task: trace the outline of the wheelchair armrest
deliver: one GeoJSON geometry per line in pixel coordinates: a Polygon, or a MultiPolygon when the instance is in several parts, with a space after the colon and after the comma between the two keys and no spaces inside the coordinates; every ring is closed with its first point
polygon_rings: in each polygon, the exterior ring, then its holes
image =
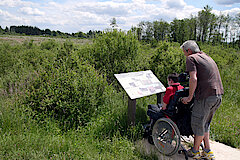
{"type": "Polygon", "coordinates": [[[166,108],[166,110],[163,110],[159,111],[166,115],[170,117],[173,117],[173,112],[169,112],[166,108]]]}

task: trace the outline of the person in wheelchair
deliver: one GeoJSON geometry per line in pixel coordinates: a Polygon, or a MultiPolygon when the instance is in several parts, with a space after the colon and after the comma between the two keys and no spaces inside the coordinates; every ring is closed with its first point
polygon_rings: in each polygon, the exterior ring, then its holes
{"type": "Polygon", "coordinates": [[[163,102],[162,104],[154,105],[148,105],[148,109],[147,114],[154,122],[160,118],[165,117],[166,114],[172,114],[171,111],[172,113],[174,109],[172,107],[176,100],[174,100],[174,96],[176,92],[176,91],[181,90],[185,87],[181,86],[179,82],[178,81],[178,76],[180,76],[176,73],[172,73],[167,76],[168,85],[170,85],[166,88],[166,92],[163,98],[163,102]]]}
{"type": "MultiPolygon", "coordinates": [[[[190,122],[191,114],[191,110],[192,102],[184,105],[181,101],[181,98],[188,96],[189,91],[187,85],[184,87],[178,82],[184,83],[188,81],[188,73],[182,73],[178,75],[177,73],[172,73],[174,74],[169,74],[167,79],[169,87],[167,87],[166,92],[163,98],[163,104],[154,105],[152,104],[148,105],[147,115],[149,116],[150,120],[150,124],[145,125],[144,128],[145,128],[144,137],[147,138],[150,144],[154,144],[153,136],[157,134],[153,132],[154,126],[157,127],[160,123],[163,124],[165,123],[165,126],[162,126],[162,129],[164,129],[162,136],[168,134],[165,131],[164,127],[166,127],[166,122],[168,127],[174,127],[168,131],[169,134],[171,131],[171,136],[165,141],[168,141],[171,147],[172,141],[176,140],[173,146],[168,151],[167,147],[159,149],[159,147],[157,147],[161,153],[168,155],[172,155],[176,153],[180,145],[180,136],[178,140],[174,138],[175,134],[177,136],[183,135],[181,136],[188,136],[193,135],[190,122]]],[[[161,126],[159,132],[161,132],[161,126]]],[[[155,139],[156,141],[156,136],[155,139]]]]}
{"type": "Polygon", "coordinates": [[[178,74],[176,73],[171,73],[173,74],[169,74],[167,78],[168,83],[169,87],[166,88],[166,92],[163,98],[162,110],[166,110],[167,108],[168,103],[169,105],[170,100],[172,100],[174,95],[176,91],[183,89],[184,87],[180,85],[180,83],[178,81],[178,74]]]}

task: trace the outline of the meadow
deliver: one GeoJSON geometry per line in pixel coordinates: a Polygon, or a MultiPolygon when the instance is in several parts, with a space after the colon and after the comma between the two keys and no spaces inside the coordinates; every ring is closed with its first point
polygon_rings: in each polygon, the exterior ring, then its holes
{"type": "MultiPolygon", "coordinates": [[[[124,73],[133,71],[152,70],[159,79],[166,86],[166,76],[172,72],[185,72],[185,58],[178,43],[162,41],[151,43],[139,42],[134,34],[130,32],[113,31],[106,32],[91,40],[86,40],[69,38],[61,40],[49,38],[40,41],[33,37],[25,37],[26,39],[17,42],[13,39],[9,40],[9,37],[0,37],[0,155],[0,159],[125,159],[157,159],[156,155],[146,155],[138,150],[135,141],[143,139],[143,130],[142,125],[148,123],[148,118],[146,114],[148,104],[155,104],[157,100],[156,95],[141,98],[137,99],[136,126],[127,126],[127,117],[128,97],[115,78],[113,74],[118,73],[124,73]]],[[[240,104],[239,85],[240,63],[239,65],[240,51],[224,45],[214,45],[206,43],[200,43],[200,48],[214,59],[219,67],[225,91],[222,104],[214,117],[211,128],[211,139],[240,149],[240,104]]]]}

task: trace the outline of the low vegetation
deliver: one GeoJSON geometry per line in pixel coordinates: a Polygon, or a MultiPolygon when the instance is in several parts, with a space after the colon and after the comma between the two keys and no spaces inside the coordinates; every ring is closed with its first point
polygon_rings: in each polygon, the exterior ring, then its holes
{"type": "MultiPolygon", "coordinates": [[[[153,45],[139,42],[134,34],[129,32],[114,31],[100,34],[90,43],[81,44],[70,40],[60,42],[53,39],[37,43],[33,41],[27,41],[23,43],[12,43],[1,40],[0,47],[0,139],[0,159],[125,159],[154,159],[155,155],[145,155],[138,150],[134,142],[142,138],[142,127],[148,120],[146,113],[147,105],[156,103],[156,95],[137,99],[136,126],[132,127],[127,126],[127,103],[128,97],[115,79],[113,74],[118,73],[151,69],[159,79],[166,86],[166,77],[169,72],[185,72],[185,59],[179,44],[162,41],[157,42],[153,45]]],[[[239,50],[218,45],[214,46],[205,43],[200,45],[201,49],[210,55],[215,60],[219,67],[225,91],[222,104],[213,120],[211,131],[212,139],[224,143],[233,147],[240,148],[240,111],[239,78],[240,66],[239,62],[240,54],[239,50]]]]}

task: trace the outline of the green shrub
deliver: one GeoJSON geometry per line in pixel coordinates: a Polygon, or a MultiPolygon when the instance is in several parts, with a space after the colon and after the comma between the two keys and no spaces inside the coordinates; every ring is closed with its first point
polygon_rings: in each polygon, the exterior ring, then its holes
{"type": "Polygon", "coordinates": [[[18,61],[15,57],[17,53],[20,48],[18,46],[14,46],[14,47],[7,43],[2,43],[4,44],[0,44],[1,45],[0,50],[0,57],[1,55],[0,62],[0,76],[4,76],[8,73],[10,72],[8,71],[12,71],[12,69],[17,62],[18,61]]]}
{"type": "Polygon", "coordinates": [[[51,116],[58,120],[63,128],[67,129],[81,125],[85,125],[91,118],[93,116],[99,112],[105,101],[105,90],[107,90],[107,83],[105,79],[100,75],[96,72],[94,68],[86,62],[79,60],[78,56],[73,52],[71,43],[65,43],[61,50],[60,50],[54,63],[47,65],[44,71],[43,69],[33,84],[33,86],[29,88],[26,100],[26,103],[42,117],[51,116]]]}
{"type": "Polygon", "coordinates": [[[150,64],[150,68],[153,72],[158,78],[166,87],[167,83],[167,78],[168,74],[176,72],[176,73],[180,73],[185,71],[185,58],[183,53],[179,51],[179,48],[171,46],[171,44],[166,42],[163,42],[157,49],[156,53],[151,57],[150,64]]]}
{"type": "Polygon", "coordinates": [[[111,32],[107,32],[100,35],[94,41],[92,47],[92,56],[93,54],[95,68],[100,71],[106,73],[107,77],[107,79],[110,83],[116,80],[114,76],[114,74],[122,73],[131,71],[135,71],[138,69],[137,66],[136,58],[138,54],[139,43],[136,38],[131,32],[125,33],[121,31],[117,31],[115,30],[111,32]]]}
{"type": "MultiPolygon", "coordinates": [[[[0,87],[5,93],[10,94],[18,92],[18,93],[22,93],[36,75],[36,72],[42,68],[48,63],[52,63],[55,58],[54,57],[54,53],[55,55],[57,50],[55,46],[55,50],[48,51],[50,50],[48,50],[42,49],[31,41],[29,42],[25,42],[24,44],[10,45],[10,43],[6,43],[0,44],[0,56],[2,57],[0,61],[0,87]]],[[[49,43],[51,42],[47,42],[45,43],[49,43]]]]}
{"type": "Polygon", "coordinates": [[[55,48],[59,45],[58,44],[55,40],[47,40],[49,41],[44,41],[40,44],[40,48],[43,49],[50,50],[55,48]]]}

